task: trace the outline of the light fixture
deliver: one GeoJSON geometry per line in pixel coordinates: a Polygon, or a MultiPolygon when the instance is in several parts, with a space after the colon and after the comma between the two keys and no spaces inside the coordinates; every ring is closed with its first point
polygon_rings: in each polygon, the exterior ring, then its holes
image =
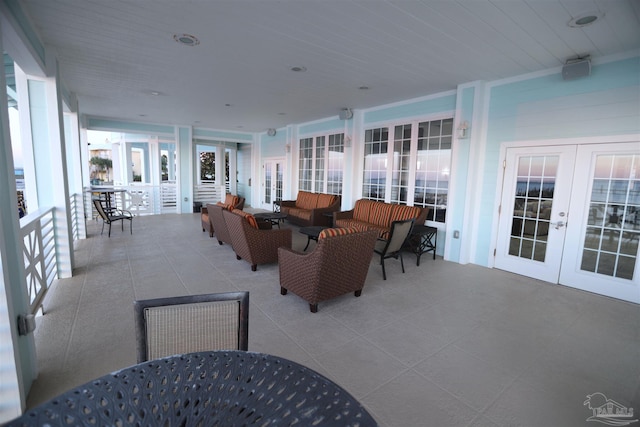
{"type": "Polygon", "coordinates": [[[276,129],[272,128],[269,128],[267,132],[268,136],[272,137],[275,136],[277,132],[276,129]]]}
{"type": "Polygon", "coordinates": [[[368,86],[364,85],[357,88],[360,90],[368,90],[371,88],[368,86]]]}
{"type": "Polygon", "coordinates": [[[186,46],[194,47],[200,44],[200,42],[195,36],[188,34],[175,34],[174,33],[173,38],[176,42],[186,46]]]}
{"type": "Polygon", "coordinates": [[[352,140],[350,136],[348,135],[346,135],[344,139],[344,146],[347,148],[351,147],[352,140]]]}
{"type": "Polygon", "coordinates": [[[467,120],[460,122],[457,127],[457,135],[459,139],[462,139],[467,137],[467,132],[469,128],[469,124],[467,120]]]}
{"type": "Polygon", "coordinates": [[[589,12],[591,13],[586,13],[573,18],[568,22],[568,26],[575,28],[579,28],[587,26],[592,24],[603,17],[605,13],[595,12],[589,12]]]}
{"type": "Polygon", "coordinates": [[[303,66],[294,66],[290,68],[291,71],[296,72],[306,72],[307,70],[307,68],[303,66]]]}
{"type": "Polygon", "coordinates": [[[291,144],[286,144],[285,147],[285,151],[286,153],[290,153],[291,151],[291,144]]]}

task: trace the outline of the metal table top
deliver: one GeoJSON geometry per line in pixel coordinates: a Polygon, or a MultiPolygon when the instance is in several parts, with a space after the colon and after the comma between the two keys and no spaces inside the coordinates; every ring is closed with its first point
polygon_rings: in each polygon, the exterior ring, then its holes
{"type": "Polygon", "coordinates": [[[237,351],[215,351],[174,356],[142,363],[104,376],[68,391],[36,408],[27,411],[20,417],[8,423],[7,426],[134,425],[236,426],[241,425],[274,426],[298,425],[303,426],[377,426],[376,422],[350,394],[327,378],[308,368],[294,362],[267,354],[237,351]]]}

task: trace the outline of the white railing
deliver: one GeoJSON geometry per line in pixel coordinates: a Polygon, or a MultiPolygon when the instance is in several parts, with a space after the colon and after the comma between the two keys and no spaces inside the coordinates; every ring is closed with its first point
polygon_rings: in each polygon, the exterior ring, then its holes
{"type": "Polygon", "coordinates": [[[23,244],[26,282],[31,314],[35,314],[40,306],[47,290],[57,276],[57,267],[55,237],[55,217],[53,208],[38,210],[20,219],[21,233],[23,244]]]}
{"type": "Polygon", "coordinates": [[[69,197],[70,205],[71,229],[73,241],[76,241],[80,239],[80,233],[81,223],[84,219],[82,217],[83,212],[82,195],[77,193],[73,194],[69,197]]]}
{"type": "Polygon", "coordinates": [[[212,182],[205,182],[207,181],[201,183],[194,186],[194,202],[199,202],[204,205],[208,203],[215,203],[223,200],[226,192],[226,185],[219,185],[212,182]]]}
{"type": "MultiPolygon", "coordinates": [[[[167,182],[158,186],[150,185],[140,185],[118,186],[113,187],[115,191],[112,195],[112,204],[118,208],[130,211],[134,216],[149,215],[167,213],[177,213],[177,186],[175,182],[167,182]]],[[[92,194],[89,188],[85,193],[85,209],[87,213],[91,213],[91,218],[97,218],[97,213],[93,205],[92,198],[98,197],[98,194],[92,194]]]]}

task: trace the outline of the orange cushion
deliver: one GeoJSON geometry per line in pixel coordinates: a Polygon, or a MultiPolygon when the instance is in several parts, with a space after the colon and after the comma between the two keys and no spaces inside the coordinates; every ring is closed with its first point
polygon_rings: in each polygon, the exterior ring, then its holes
{"type": "Polygon", "coordinates": [[[417,207],[402,205],[394,205],[393,208],[390,220],[390,222],[399,220],[403,220],[415,218],[419,216],[421,212],[421,208],[417,207]]]}
{"type": "Polygon", "coordinates": [[[336,197],[335,195],[320,193],[318,194],[317,195],[317,207],[320,208],[325,208],[330,206],[336,201],[336,197]]]}
{"type": "Polygon", "coordinates": [[[370,211],[368,222],[372,224],[377,226],[388,227],[390,226],[391,213],[393,205],[382,202],[376,202],[372,204],[370,211]]]}
{"type": "Polygon", "coordinates": [[[225,195],[225,200],[224,204],[234,206],[234,207],[238,204],[239,200],[239,197],[235,195],[229,193],[225,195]]]}
{"type": "Polygon", "coordinates": [[[366,199],[358,199],[355,204],[353,215],[353,219],[356,220],[367,222],[369,221],[369,216],[372,205],[376,202],[366,199]]]}
{"type": "Polygon", "coordinates": [[[317,206],[317,202],[318,198],[316,194],[309,192],[303,191],[299,191],[296,201],[296,207],[303,209],[315,209],[317,206]]]}
{"type": "Polygon", "coordinates": [[[259,228],[257,221],[253,215],[247,212],[241,210],[235,209],[231,210],[233,212],[240,215],[244,217],[245,219],[249,224],[251,226],[256,229],[260,229],[259,228]]]}
{"type": "Polygon", "coordinates": [[[323,239],[329,237],[345,235],[361,231],[354,227],[347,228],[328,228],[321,231],[317,239],[323,239]]]}
{"type": "Polygon", "coordinates": [[[234,210],[234,205],[224,204],[226,203],[221,202],[217,202],[216,205],[220,206],[224,209],[226,209],[232,211],[234,210]]]}

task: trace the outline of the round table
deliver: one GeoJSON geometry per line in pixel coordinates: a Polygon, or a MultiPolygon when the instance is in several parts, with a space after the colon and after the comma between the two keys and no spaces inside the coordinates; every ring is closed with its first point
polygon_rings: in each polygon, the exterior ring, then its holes
{"type": "Polygon", "coordinates": [[[327,378],[308,368],[294,362],[267,354],[238,351],[213,351],[174,356],[142,363],[104,376],[67,392],[33,409],[27,411],[20,417],[8,423],[7,426],[132,425],[236,426],[240,425],[277,426],[297,425],[304,426],[377,426],[376,422],[350,394],[327,378]]]}

